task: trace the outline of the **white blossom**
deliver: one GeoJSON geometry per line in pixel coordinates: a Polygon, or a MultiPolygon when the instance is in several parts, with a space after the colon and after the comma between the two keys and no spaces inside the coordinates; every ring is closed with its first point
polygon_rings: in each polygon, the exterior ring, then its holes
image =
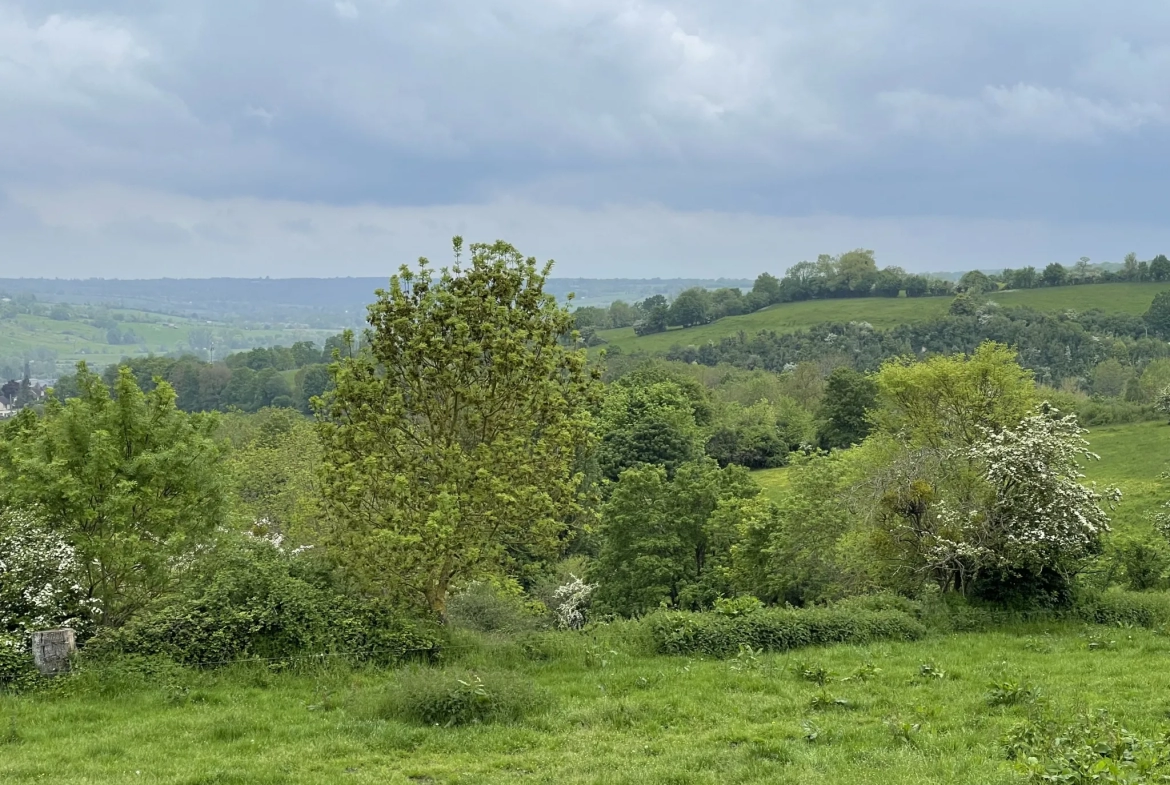
{"type": "Polygon", "coordinates": [[[565,629],[579,629],[585,625],[585,611],[589,604],[592,592],[597,588],[596,584],[587,584],[581,579],[574,575],[570,574],[571,581],[557,588],[553,595],[553,599],[558,602],[555,611],[556,623],[558,627],[565,629]]]}

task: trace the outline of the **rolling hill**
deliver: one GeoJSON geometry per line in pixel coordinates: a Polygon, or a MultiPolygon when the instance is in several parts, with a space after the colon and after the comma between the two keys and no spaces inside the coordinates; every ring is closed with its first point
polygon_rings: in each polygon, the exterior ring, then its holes
{"type": "MultiPolygon", "coordinates": [[[[674,345],[700,345],[742,332],[751,335],[766,330],[782,333],[796,331],[817,323],[865,321],[877,328],[889,328],[945,314],[951,301],[949,297],[917,298],[870,298],[819,300],[779,304],[751,314],[729,317],[701,326],[638,337],[631,328],[599,331],[598,335],[610,345],[620,347],[623,352],[662,353],[674,345]]],[[[1095,309],[1111,312],[1144,314],[1155,294],[1170,289],[1170,283],[1158,283],[1121,283],[1005,291],[994,294],[988,298],[1004,306],[1024,306],[1047,312],[1069,310],[1083,311],[1095,309]]]]}

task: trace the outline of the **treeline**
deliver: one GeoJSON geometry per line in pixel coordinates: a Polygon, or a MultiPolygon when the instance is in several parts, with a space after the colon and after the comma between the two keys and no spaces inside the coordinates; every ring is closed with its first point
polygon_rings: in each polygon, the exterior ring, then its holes
{"type": "Polygon", "coordinates": [[[672,327],[688,327],[711,322],[724,317],[750,313],[775,304],[808,300],[865,297],[900,297],[951,296],[957,293],[984,294],[1003,289],[1021,289],[1118,282],[1157,282],[1170,280],[1170,259],[1161,254],[1149,261],[1138,261],[1135,254],[1129,253],[1120,269],[1112,270],[1083,258],[1070,268],[1055,262],[1039,270],[1032,266],[989,274],[977,270],[966,273],[956,282],[909,272],[892,265],[879,269],[872,250],[859,249],[835,256],[821,254],[815,262],[803,261],[789,268],[781,279],[763,272],[748,293],[736,288],[707,289],[696,287],[682,291],[672,302],[660,294],[632,305],[618,300],[607,308],[589,307],[574,310],[575,321],[590,346],[603,342],[595,336],[595,330],[633,327],[638,335],[658,333],[672,327]]]}
{"type": "Polygon", "coordinates": [[[758,368],[781,372],[805,361],[843,365],[862,371],[875,371],[884,361],[901,356],[925,357],[956,352],[970,352],[987,340],[1018,348],[1021,363],[1034,372],[1037,380],[1047,385],[1104,396],[1119,396],[1131,401],[1150,402],[1156,385],[1139,382],[1147,369],[1170,357],[1170,347],[1148,320],[1137,316],[1099,312],[1049,314],[1022,307],[1005,308],[959,295],[946,316],[881,330],[864,322],[824,323],[791,333],[762,331],[752,337],[742,333],[698,346],[676,344],[666,354],[669,359],[711,366],[723,364],[749,369],[758,368]]]}
{"type": "MultiPolygon", "coordinates": [[[[311,399],[325,392],[331,383],[328,368],[335,349],[345,347],[344,341],[339,335],[326,341],[325,346],[320,348],[310,341],[298,342],[289,347],[261,347],[230,355],[223,360],[211,363],[190,355],[177,357],[157,356],[124,359],[119,365],[109,366],[103,373],[104,381],[112,387],[117,378],[119,366],[129,368],[141,390],[153,390],[156,378],[164,380],[175,390],[177,408],[187,412],[230,411],[254,412],[266,407],[295,408],[307,414],[311,412],[311,399]]],[[[80,394],[76,375],[68,375],[60,378],[54,387],[55,396],[62,401],[80,394]]]]}

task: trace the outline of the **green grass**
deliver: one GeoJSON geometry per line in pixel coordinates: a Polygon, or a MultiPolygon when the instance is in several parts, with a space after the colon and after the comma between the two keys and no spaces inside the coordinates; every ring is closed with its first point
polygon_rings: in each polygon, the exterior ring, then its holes
{"type": "Polygon", "coordinates": [[[991,707],[986,698],[990,682],[1009,679],[1037,687],[1047,711],[1064,723],[1087,711],[1105,708],[1134,731],[1153,737],[1165,723],[1170,691],[1170,639],[1145,630],[1114,630],[1057,623],[931,638],[921,642],[811,649],[726,662],[647,655],[628,625],[588,635],[556,634],[545,644],[554,656],[541,662],[525,659],[514,645],[469,652],[465,667],[509,667],[549,696],[543,708],[514,723],[445,728],[384,719],[379,711],[395,673],[338,669],[274,676],[257,667],[205,673],[177,670],[140,680],[114,674],[82,676],[62,682],[54,693],[0,698],[0,781],[7,783],[165,783],[179,785],[309,783],[725,783],[802,782],[836,784],[1019,783],[1020,778],[1001,750],[1001,736],[1035,707],[991,707]],[[849,706],[818,710],[811,703],[822,690],[794,674],[798,662],[825,668],[833,675],[823,694],[849,706]],[[877,669],[867,681],[841,681],[868,663],[877,669]],[[1090,636],[1105,633],[1115,646],[1091,651],[1090,636]],[[919,676],[925,663],[947,674],[942,679],[919,676]]]}
{"type": "MultiPolygon", "coordinates": [[[[901,297],[822,300],[776,305],[752,314],[725,318],[713,323],[686,329],[673,329],[663,333],[640,337],[634,335],[632,328],[599,331],[600,337],[625,351],[664,352],[676,344],[700,345],[742,332],[750,336],[764,330],[780,333],[793,332],[821,322],[865,321],[880,329],[932,318],[946,313],[951,301],[949,297],[918,298],[912,299],[901,297]]],[[[1147,310],[1155,294],[1170,287],[1167,283],[1118,283],[1000,292],[988,298],[1006,306],[1026,306],[1042,311],[1085,310],[1098,309],[1110,312],[1141,314],[1147,310]]]]}
{"type": "MultiPolygon", "coordinates": [[[[1152,514],[1164,501],[1170,501],[1170,482],[1160,481],[1161,474],[1170,469],[1170,427],[1164,422],[1159,421],[1094,427],[1088,436],[1091,448],[1102,460],[1088,462],[1085,466],[1086,480],[1104,486],[1115,485],[1123,491],[1123,499],[1112,515],[1115,527],[1123,529],[1147,528],[1152,514]]],[[[788,467],[755,471],[752,475],[767,497],[778,499],[789,485],[788,467]]]]}

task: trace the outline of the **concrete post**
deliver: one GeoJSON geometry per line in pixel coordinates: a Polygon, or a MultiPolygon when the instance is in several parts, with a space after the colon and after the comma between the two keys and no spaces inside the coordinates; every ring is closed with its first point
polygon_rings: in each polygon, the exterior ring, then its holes
{"type": "Polygon", "coordinates": [[[70,657],[76,650],[75,634],[73,629],[66,628],[36,632],[32,633],[32,648],[34,661],[41,674],[50,676],[69,672],[70,666],[70,657]]]}

